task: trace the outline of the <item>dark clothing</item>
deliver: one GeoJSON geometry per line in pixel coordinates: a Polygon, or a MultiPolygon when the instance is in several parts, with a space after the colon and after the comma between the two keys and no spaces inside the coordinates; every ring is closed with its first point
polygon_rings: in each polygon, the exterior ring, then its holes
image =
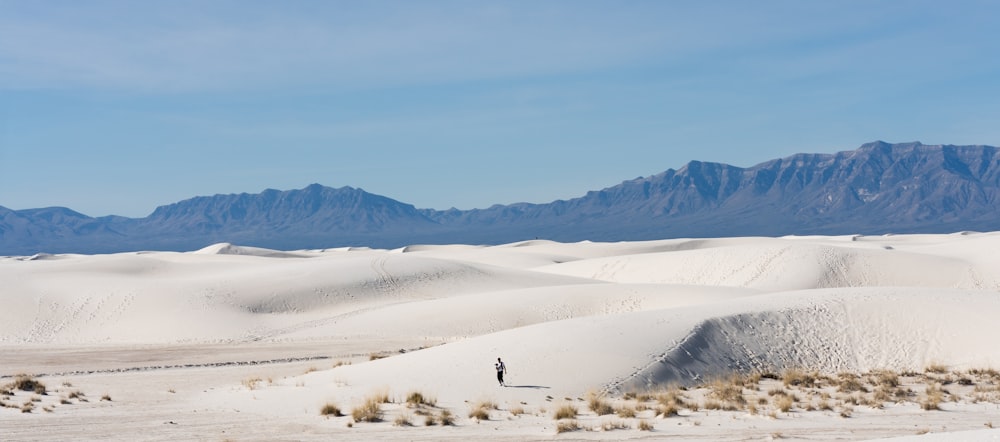
{"type": "Polygon", "coordinates": [[[497,372],[497,376],[498,382],[502,385],[504,384],[504,380],[503,377],[506,370],[505,364],[501,361],[498,361],[495,365],[497,372]]]}

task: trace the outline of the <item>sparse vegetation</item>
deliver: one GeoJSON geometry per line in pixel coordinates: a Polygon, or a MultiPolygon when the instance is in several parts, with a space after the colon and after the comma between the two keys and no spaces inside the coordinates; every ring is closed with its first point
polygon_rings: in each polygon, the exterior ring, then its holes
{"type": "Polygon", "coordinates": [[[410,419],[411,416],[407,413],[400,413],[393,422],[395,426],[406,427],[412,426],[410,419]]]}
{"type": "Polygon", "coordinates": [[[638,425],[638,429],[642,431],[652,431],[654,428],[653,424],[652,424],[648,421],[644,419],[639,421],[638,425]]]}
{"type": "Polygon", "coordinates": [[[934,384],[927,387],[924,398],[920,403],[922,409],[929,411],[934,410],[939,410],[944,397],[944,393],[939,384],[934,384]]]}
{"type": "Polygon", "coordinates": [[[336,405],[328,401],[320,410],[320,414],[324,416],[331,416],[338,417],[343,415],[341,409],[336,405]]]}
{"type": "Polygon", "coordinates": [[[632,427],[623,421],[619,420],[609,420],[611,421],[606,421],[602,423],[601,428],[604,431],[622,430],[626,430],[632,427]]]}
{"type": "Polygon", "coordinates": [[[43,395],[47,394],[47,390],[44,384],[27,374],[18,374],[8,388],[21,391],[30,392],[43,395]]]}
{"type": "Polygon", "coordinates": [[[936,362],[932,363],[925,367],[925,373],[944,374],[948,372],[947,366],[936,362]]]}
{"type": "Polygon", "coordinates": [[[562,433],[576,431],[580,429],[579,423],[575,420],[565,420],[558,423],[556,429],[556,433],[562,433]]]}
{"type": "Polygon", "coordinates": [[[414,392],[410,393],[407,397],[406,401],[408,405],[412,406],[416,406],[425,405],[432,407],[436,405],[436,399],[428,397],[420,392],[414,392]]]}
{"type": "Polygon", "coordinates": [[[636,408],[631,406],[623,406],[615,409],[615,414],[622,418],[635,418],[637,414],[636,408]]]}
{"type": "Polygon", "coordinates": [[[371,396],[366,399],[363,405],[356,407],[352,410],[352,418],[357,422],[379,422],[383,420],[383,413],[380,406],[383,402],[381,396],[375,395],[377,396],[371,396]]]}
{"type": "Polygon", "coordinates": [[[481,421],[490,419],[490,410],[494,410],[497,409],[497,405],[490,401],[480,401],[474,405],[470,411],[469,416],[470,417],[481,421]]]}
{"type": "Polygon", "coordinates": [[[588,405],[590,410],[599,416],[604,415],[613,414],[615,411],[611,404],[604,400],[598,395],[592,392],[588,396],[588,405]]]}
{"type": "Polygon", "coordinates": [[[784,394],[782,395],[776,395],[773,399],[775,408],[785,413],[790,412],[795,402],[792,396],[784,394]]]}
{"type": "Polygon", "coordinates": [[[253,377],[246,378],[242,380],[242,385],[250,390],[255,390],[260,387],[260,385],[263,381],[263,379],[257,376],[253,377]]]}
{"type": "Polygon", "coordinates": [[[574,406],[570,404],[565,404],[556,409],[553,416],[555,420],[568,419],[575,419],[578,414],[578,409],[574,406]]]}
{"type": "Polygon", "coordinates": [[[439,413],[438,420],[442,426],[449,426],[454,425],[454,418],[452,414],[449,410],[445,409],[439,413]]]}

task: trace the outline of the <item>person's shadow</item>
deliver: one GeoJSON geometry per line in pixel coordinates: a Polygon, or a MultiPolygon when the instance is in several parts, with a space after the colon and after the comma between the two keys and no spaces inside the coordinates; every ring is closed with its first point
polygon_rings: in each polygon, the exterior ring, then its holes
{"type": "Polygon", "coordinates": [[[520,388],[539,389],[547,389],[551,388],[547,386],[527,385],[505,385],[505,387],[510,388],[520,388]]]}

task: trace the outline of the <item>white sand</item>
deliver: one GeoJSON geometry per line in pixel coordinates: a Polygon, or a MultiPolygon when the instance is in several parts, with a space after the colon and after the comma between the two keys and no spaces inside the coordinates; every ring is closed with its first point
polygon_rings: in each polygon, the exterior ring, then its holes
{"type": "Polygon", "coordinates": [[[701,239],[611,243],[530,241],[499,246],[412,246],[397,250],[339,249],[284,252],[223,244],[188,253],[149,252],[102,255],[46,255],[0,258],[0,367],[0,387],[18,373],[32,373],[50,389],[30,414],[19,409],[33,394],[21,391],[0,400],[0,440],[371,440],[549,439],[858,440],[908,436],[916,440],[997,440],[1000,405],[987,401],[957,400],[927,412],[910,400],[877,408],[857,406],[846,419],[839,412],[795,410],[770,416],[739,411],[687,410],[673,418],[654,417],[652,409],[639,416],[655,430],[637,431],[638,418],[616,419],[633,429],[600,431],[614,416],[595,416],[583,400],[590,391],[620,402],[623,393],[676,385],[695,386],[732,372],[775,372],[796,367],[831,374],[884,369],[921,372],[932,364],[957,372],[975,368],[1000,368],[1000,253],[1000,232],[928,235],[701,239]],[[347,413],[380,390],[396,401],[382,406],[387,422],[352,424],[351,417],[323,417],[318,410],[330,401],[347,413]],[[449,409],[457,425],[425,427],[417,409],[401,404],[413,390],[436,398],[435,413],[449,409]],[[553,411],[565,402],[578,406],[580,425],[597,430],[556,434],[553,411]],[[498,405],[487,422],[466,417],[477,400],[498,405]],[[499,355],[509,365],[508,388],[498,387],[492,365],[499,355]],[[399,415],[409,416],[413,428],[392,425],[399,415]],[[90,401],[65,400],[72,391],[83,391],[90,401]]]}

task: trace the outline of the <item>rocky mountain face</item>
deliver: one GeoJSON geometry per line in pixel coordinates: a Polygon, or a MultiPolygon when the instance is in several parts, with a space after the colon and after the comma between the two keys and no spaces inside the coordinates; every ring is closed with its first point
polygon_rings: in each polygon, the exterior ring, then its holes
{"type": "Polygon", "coordinates": [[[871,234],[1000,230],[1000,157],[995,146],[931,146],[918,143],[891,144],[874,141],[855,150],[831,154],[799,154],[745,168],[695,161],[653,176],[635,179],[576,198],[543,204],[512,204],[465,211],[420,209],[392,199],[348,187],[334,189],[315,184],[299,190],[199,197],[157,208],[149,217],[138,219],[115,217],[91,218],[63,207],[14,211],[0,207],[0,255],[28,255],[36,253],[102,253],[133,250],[193,250],[217,242],[283,249],[348,246],[396,247],[416,243],[502,243],[539,237],[563,241],[595,240],[600,241],[657,239],[674,237],[769,236],[795,234],[871,234]]]}

